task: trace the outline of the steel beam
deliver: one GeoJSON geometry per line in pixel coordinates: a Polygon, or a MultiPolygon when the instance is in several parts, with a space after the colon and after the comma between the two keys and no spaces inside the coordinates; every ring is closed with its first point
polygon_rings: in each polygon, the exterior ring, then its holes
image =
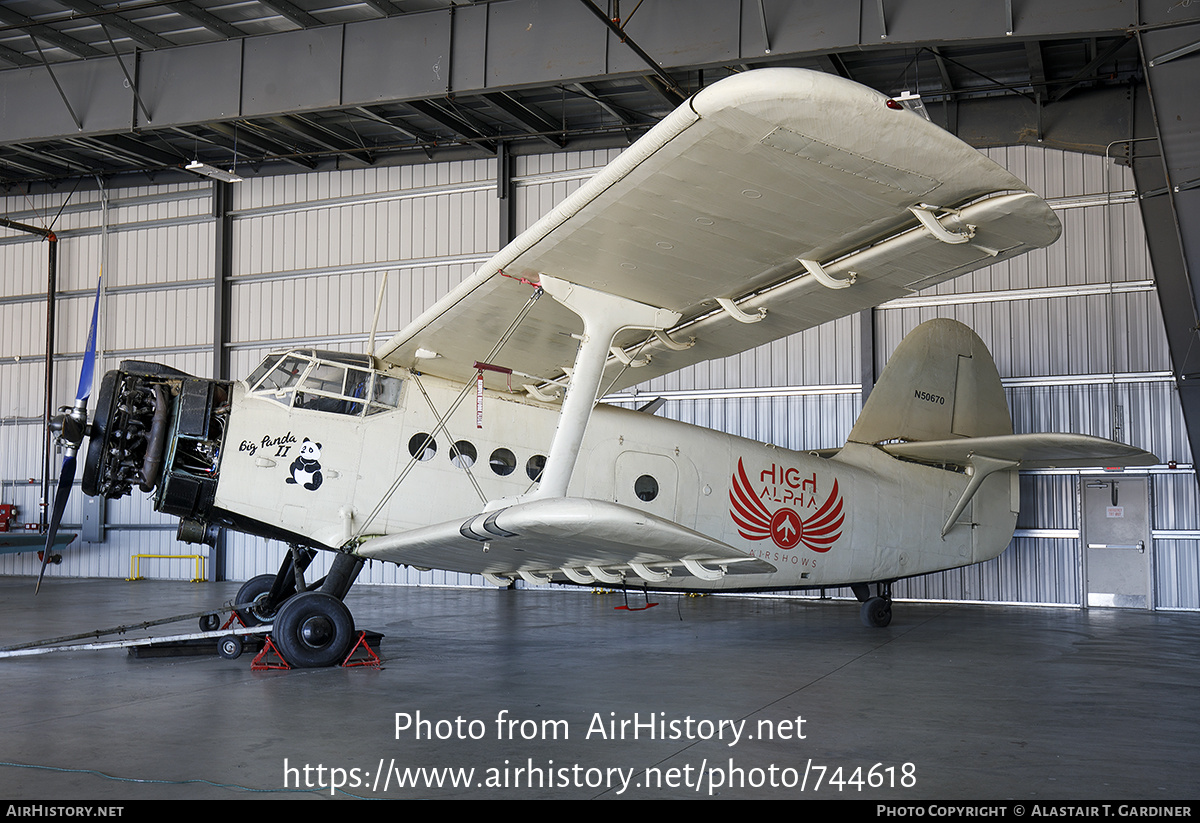
{"type": "Polygon", "coordinates": [[[317,125],[299,115],[270,117],[268,121],[297,138],[317,147],[321,150],[348,160],[356,167],[369,166],[373,162],[371,153],[358,146],[353,146],[346,135],[338,135],[326,127],[317,125]]]}
{"type": "MultiPolygon", "coordinates": [[[[230,373],[230,349],[228,345],[232,335],[232,311],[233,229],[232,203],[233,197],[232,184],[212,181],[212,214],[214,225],[213,316],[213,377],[219,380],[233,379],[230,373]]],[[[226,580],[227,548],[225,530],[221,529],[214,544],[209,572],[210,578],[215,581],[226,580]]]]}
{"type": "Polygon", "coordinates": [[[63,34],[47,25],[38,22],[33,19],[0,5],[0,22],[23,29],[32,38],[39,38],[81,58],[97,57],[103,55],[102,51],[70,36],[63,34]]]}
{"type": "Polygon", "coordinates": [[[1200,468],[1200,281],[1200,190],[1189,184],[1200,177],[1200,159],[1195,151],[1200,139],[1195,120],[1195,79],[1200,68],[1200,54],[1185,47],[1196,40],[1200,27],[1193,12],[1191,25],[1166,25],[1173,20],[1146,18],[1146,28],[1138,32],[1146,83],[1135,109],[1135,137],[1142,139],[1132,145],[1134,175],[1156,283],[1159,294],[1178,393],[1189,438],[1192,465],[1200,468]],[[1164,61],[1161,56],[1175,53],[1176,58],[1164,61]]]}
{"type": "Polygon", "coordinates": [[[307,28],[322,25],[320,20],[287,0],[258,0],[259,3],[300,27],[307,28]]]}
{"type": "Polygon", "coordinates": [[[167,6],[178,14],[196,22],[206,29],[226,38],[242,37],[246,34],[235,26],[196,6],[187,0],[181,0],[181,2],[168,3],[167,6]]]}
{"type": "Polygon", "coordinates": [[[500,92],[482,95],[487,102],[505,113],[527,131],[554,148],[561,148],[566,144],[561,136],[562,126],[553,122],[545,113],[530,105],[519,101],[509,93],[500,92]]]}
{"type": "Polygon", "coordinates": [[[168,48],[174,46],[172,42],[150,31],[115,14],[107,14],[107,10],[89,0],[56,0],[61,4],[84,14],[95,15],[106,14],[102,18],[97,15],[94,19],[103,27],[110,27],[121,32],[144,47],[149,48],[168,48]]]}
{"type": "MultiPolygon", "coordinates": [[[[153,87],[140,89],[148,110],[155,113],[154,128],[180,126],[212,119],[178,104],[197,97],[196,76],[183,68],[211,60],[214,71],[204,78],[204,101],[219,101],[225,120],[451,96],[461,99],[529,87],[581,83],[612,75],[618,65],[623,76],[662,77],[659,72],[630,61],[626,46],[605,26],[580,24],[591,17],[582,3],[556,8],[553,14],[535,0],[499,0],[495,2],[308,29],[238,39],[239,59],[231,59],[228,41],[159,49],[145,56],[156,64],[153,87]],[[250,57],[267,54],[278,64],[312,65],[313,36],[326,34],[330,51],[320,53],[320,67],[328,81],[272,94],[250,57]],[[514,27],[514,20],[537,20],[539,25],[514,27]],[[386,26],[387,37],[370,35],[386,26]]],[[[765,3],[771,26],[771,60],[815,59],[816,55],[978,41],[984,44],[1005,37],[1003,15],[990,0],[972,0],[959,4],[951,20],[921,14],[919,27],[904,4],[888,5],[888,40],[881,41],[873,23],[878,13],[874,0],[863,0],[785,14],[779,3],[765,3]]],[[[0,69],[0,93],[23,102],[22,118],[0,122],[0,142],[29,141],[114,131],[110,116],[95,106],[81,116],[82,128],[65,128],[59,111],[44,99],[43,81],[29,68],[0,69]]],[[[1104,6],[1092,0],[1066,0],[1053,4],[1033,4],[1022,10],[1014,39],[1029,40],[1125,35],[1133,21],[1123,3],[1104,6]]],[[[704,68],[682,40],[678,19],[668,4],[655,16],[637,19],[637,42],[654,44],[651,56],[663,75],[675,69],[704,68]]],[[[762,60],[761,36],[743,38],[736,27],[715,32],[704,53],[715,67],[762,60]]],[[[57,38],[61,47],[88,58],[88,72],[119,73],[115,58],[12,13],[6,20],[57,38]]],[[[691,20],[728,15],[729,0],[672,0],[691,20]]],[[[228,37],[231,30],[188,4],[176,1],[169,6],[228,37]]],[[[748,20],[757,21],[760,0],[742,0],[748,20]]],[[[131,90],[125,90],[129,112],[134,104],[131,90]]],[[[655,86],[674,101],[676,94],[655,86]]],[[[56,70],[77,64],[55,63],[56,70]]]]}
{"type": "Polygon", "coordinates": [[[492,155],[496,154],[496,142],[493,136],[486,135],[463,115],[458,112],[452,112],[432,101],[410,101],[408,105],[423,116],[440,124],[462,139],[492,155]]]}

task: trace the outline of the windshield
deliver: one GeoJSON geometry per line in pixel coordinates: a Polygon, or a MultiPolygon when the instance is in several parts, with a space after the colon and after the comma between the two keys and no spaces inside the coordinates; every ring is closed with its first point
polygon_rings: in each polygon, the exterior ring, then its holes
{"type": "Polygon", "coordinates": [[[283,354],[277,353],[269,355],[250,376],[247,381],[253,393],[298,409],[356,416],[377,414],[399,408],[403,380],[361,367],[358,359],[339,354],[336,359],[326,358],[323,352],[299,350],[283,354]]]}

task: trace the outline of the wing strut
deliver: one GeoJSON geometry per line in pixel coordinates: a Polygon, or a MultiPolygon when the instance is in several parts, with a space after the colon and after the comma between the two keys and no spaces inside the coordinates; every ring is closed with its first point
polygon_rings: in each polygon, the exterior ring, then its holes
{"type": "Polygon", "coordinates": [[[560,413],[559,422],[539,487],[529,498],[565,497],[583,437],[597,394],[614,336],[622,330],[629,328],[658,331],[667,329],[679,322],[681,314],[652,306],[613,294],[584,287],[542,273],[540,286],[554,299],[580,316],[584,323],[584,331],[560,413]]]}
{"type": "MultiPolygon", "coordinates": [[[[439,418],[436,427],[431,431],[419,450],[414,451],[411,458],[370,513],[347,542],[356,542],[361,539],[370,525],[383,509],[412,469],[418,463],[417,457],[433,438],[444,429],[450,417],[468,395],[474,384],[467,382],[444,415],[439,418]]],[[[526,317],[543,293],[540,287],[534,290],[508,327],[491,349],[483,362],[489,362],[494,359],[526,317]]],[[[436,416],[436,410],[426,394],[426,399],[436,416]]],[[[476,483],[476,490],[483,496],[476,483]]],[[[416,371],[412,374],[416,381],[416,371]]]]}

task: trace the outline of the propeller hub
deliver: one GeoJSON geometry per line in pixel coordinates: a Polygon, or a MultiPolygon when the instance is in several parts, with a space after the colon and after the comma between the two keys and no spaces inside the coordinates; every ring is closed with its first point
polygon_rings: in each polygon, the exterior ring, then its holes
{"type": "Polygon", "coordinates": [[[57,441],[61,447],[74,453],[80,446],[84,438],[89,432],[86,407],[86,401],[76,401],[75,407],[62,407],[61,414],[56,416],[51,420],[50,429],[58,434],[57,441]]]}

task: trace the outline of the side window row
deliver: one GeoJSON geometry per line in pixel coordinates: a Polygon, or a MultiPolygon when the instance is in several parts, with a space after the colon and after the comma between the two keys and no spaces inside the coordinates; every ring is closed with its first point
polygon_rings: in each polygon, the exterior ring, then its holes
{"type": "MultiPolygon", "coordinates": [[[[410,454],[421,462],[432,460],[437,454],[437,442],[430,434],[423,432],[411,436],[408,446],[410,454]]],[[[457,468],[470,468],[476,463],[478,456],[477,448],[469,441],[461,440],[453,443],[449,450],[449,461],[457,468]]],[[[510,476],[517,468],[517,459],[513,452],[501,446],[493,451],[488,460],[488,465],[495,474],[502,477],[510,476]]],[[[641,501],[650,502],[658,498],[659,482],[651,475],[640,475],[634,483],[634,493],[641,501]]],[[[526,461],[525,472],[531,481],[539,482],[545,466],[546,456],[536,453],[526,461]]]]}
{"type": "MultiPolygon", "coordinates": [[[[449,450],[449,460],[456,468],[469,468],[475,464],[478,458],[477,448],[470,442],[465,440],[455,441],[449,450]]],[[[436,440],[428,433],[421,432],[411,437],[408,446],[410,454],[422,462],[435,458],[438,448],[436,440]]],[[[517,469],[517,459],[512,451],[503,447],[494,450],[488,459],[488,465],[495,474],[502,477],[511,475],[517,469]]],[[[525,471],[530,480],[535,482],[539,481],[546,462],[545,455],[535,454],[525,462],[525,471]]]]}

